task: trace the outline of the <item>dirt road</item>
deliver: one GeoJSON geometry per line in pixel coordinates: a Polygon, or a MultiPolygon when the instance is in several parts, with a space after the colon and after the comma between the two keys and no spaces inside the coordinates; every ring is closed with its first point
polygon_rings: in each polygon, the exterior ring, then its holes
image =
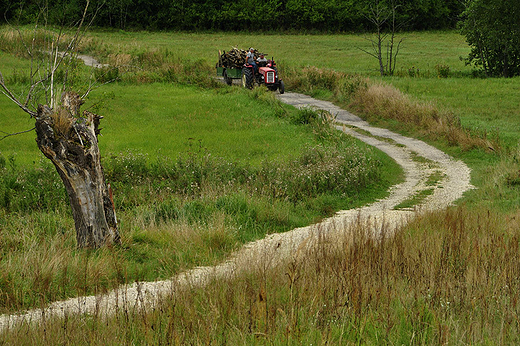
{"type": "Polygon", "coordinates": [[[181,285],[203,285],[209,279],[238,273],[259,266],[266,267],[293,259],[303,247],[315,246],[323,234],[330,236],[343,236],[351,224],[362,222],[366,225],[368,231],[376,235],[382,232],[389,235],[421,211],[442,209],[453,203],[472,187],[470,183],[470,170],[463,162],[455,160],[441,151],[421,141],[399,135],[388,130],[374,127],[349,112],[335,106],[329,102],[320,101],[304,95],[292,93],[279,95],[280,101],[299,107],[313,107],[326,110],[337,117],[339,129],[385,152],[403,167],[406,176],[404,182],[391,188],[389,196],[364,207],[340,212],[321,223],[279,234],[273,234],[261,240],[247,244],[233,255],[226,262],[214,267],[200,267],[180,274],[171,280],[136,283],[119,288],[103,295],[82,297],[56,302],[43,309],[36,309],[15,314],[0,316],[0,329],[4,331],[21,323],[38,323],[50,318],[60,318],[74,313],[111,315],[119,309],[137,309],[143,307],[153,307],[163,295],[168,295],[174,287],[181,285]],[[394,207],[425,189],[433,189],[433,193],[412,210],[395,210],[394,207]],[[433,187],[428,179],[433,174],[439,178],[433,187]]]}

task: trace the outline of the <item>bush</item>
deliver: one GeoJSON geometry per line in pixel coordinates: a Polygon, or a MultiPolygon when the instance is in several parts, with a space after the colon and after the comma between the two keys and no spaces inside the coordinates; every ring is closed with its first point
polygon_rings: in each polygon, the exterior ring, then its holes
{"type": "Polygon", "coordinates": [[[448,78],[450,74],[450,67],[447,65],[441,64],[439,64],[435,66],[435,68],[437,72],[437,76],[440,78],[448,78]]]}
{"type": "Polygon", "coordinates": [[[102,83],[106,83],[118,80],[119,78],[119,69],[116,67],[102,67],[100,68],[96,68],[94,71],[94,77],[97,82],[102,83]]]}

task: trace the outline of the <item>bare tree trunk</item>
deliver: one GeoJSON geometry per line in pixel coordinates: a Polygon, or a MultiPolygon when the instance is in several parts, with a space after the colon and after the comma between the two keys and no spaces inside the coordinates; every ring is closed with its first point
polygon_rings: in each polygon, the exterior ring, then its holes
{"type": "Polygon", "coordinates": [[[54,109],[39,104],[37,111],[36,122],[37,143],[43,154],[53,162],[66,188],[73,212],[78,246],[96,248],[106,245],[115,244],[120,244],[120,240],[114,206],[109,188],[106,184],[101,164],[97,138],[99,131],[99,122],[102,117],[87,111],[80,116],[80,107],[83,102],[76,93],[65,93],[62,98],[62,104],[54,109]]]}
{"type": "Polygon", "coordinates": [[[372,51],[359,48],[366,53],[378,59],[380,76],[393,75],[395,69],[397,56],[399,52],[400,45],[404,39],[401,39],[396,47],[395,44],[396,33],[406,24],[404,23],[396,23],[397,17],[397,10],[399,6],[395,0],[391,0],[389,4],[380,0],[375,0],[369,7],[366,17],[375,27],[377,31],[375,37],[367,39],[372,43],[372,51]],[[386,65],[383,60],[382,51],[383,45],[389,35],[390,37],[390,42],[386,44],[386,65]],[[391,23],[387,22],[391,19],[391,23]],[[386,26],[389,29],[385,30],[386,26]]]}
{"type": "Polygon", "coordinates": [[[383,36],[381,30],[382,32],[382,28],[383,27],[379,26],[377,28],[377,56],[379,63],[380,71],[380,75],[383,76],[384,76],[385,72],[385,70],[382,58],[382,50],[383,36]]]}

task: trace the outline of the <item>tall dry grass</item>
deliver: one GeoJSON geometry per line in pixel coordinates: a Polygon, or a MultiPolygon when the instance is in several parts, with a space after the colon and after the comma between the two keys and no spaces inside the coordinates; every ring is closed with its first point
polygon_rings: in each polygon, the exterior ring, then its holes
{"type": "Polygon", "coordinates": [[[392,119],[408,125],[414,126],[418,132],[435,140],[444,140],[450,145],[459,147],[464,150],[468,150],[476,148],[482,148],[486,150],[500,151],[500,144],[497,138],[490,138],[486,132],[478,133],[462,126],[459,118],[449,111],[442,110],[432,103],[420,102],[403,93],[394,87],[386,84],[376,83],[360,89],[354,94],[349,106],[362,113],[367,119],[375,121],[392,119]]]}
{"type": "Polygon", "coordinates": [[[116,316],[68,316],[66,320],[48,321],[38,329],[23,326],[1,336],[1,340],[15,345],[37,340],[45,344],[143,344],[190,345],[216,344],[229,345],[372,344],[434,345],[463,344],[491,344],[514,345],[520,341],[520,278],[519,215],[501,215],[483,210],[479,213],[468,212],[463,206],[420,216],[392,237],[370,238],[360,224],[351,229],[355,237],[328,238],[325,232],[318,246],[294,254],[292,261],[271,265],[269,257],[260,265],[252,265],[248,273],[231,273],[227,278],[213,280],[204,287],[174,287],[170,296],[153,309],[123,311],[116,316]]]}
{"type": "MultiPolygon", "coordinates": [[[[396,120],[408,127],[412,125],[415,131],[434,140],[442,140],[453,146],[458,146],[464,150],[480,148],[490,151],[501,151],[501,146],[498,138],[489,135],[485,132],[481,132],[463,127],[459,118],[449,111],[440,109],[437,105],[416,100],[390,85],[380,82],[376,83],[367,78],[327,69],[322,69],[314,67],[306,67],[301,69],[285,68],[281,71],[285,74],[288,88],[320,97],[324,97],[354,111],[366,119],[374,122],[381,121],[396,120]]],[[[394,126],[394,129],[399,130],[403,126],[394,126]]]]}

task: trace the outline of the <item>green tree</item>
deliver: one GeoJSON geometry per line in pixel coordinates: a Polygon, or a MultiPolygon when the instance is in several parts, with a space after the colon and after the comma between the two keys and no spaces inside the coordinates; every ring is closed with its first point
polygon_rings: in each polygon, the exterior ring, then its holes
{"type": "Polygon", "coordinates": [[[461,23],[461,31],[472,49],[466,60],[467,64],[473,64],[482,69],[489,76],[497,76],[510,77],[520,75],[520,1],[494,0],[467,0],[462,22],[461,23]]]}

